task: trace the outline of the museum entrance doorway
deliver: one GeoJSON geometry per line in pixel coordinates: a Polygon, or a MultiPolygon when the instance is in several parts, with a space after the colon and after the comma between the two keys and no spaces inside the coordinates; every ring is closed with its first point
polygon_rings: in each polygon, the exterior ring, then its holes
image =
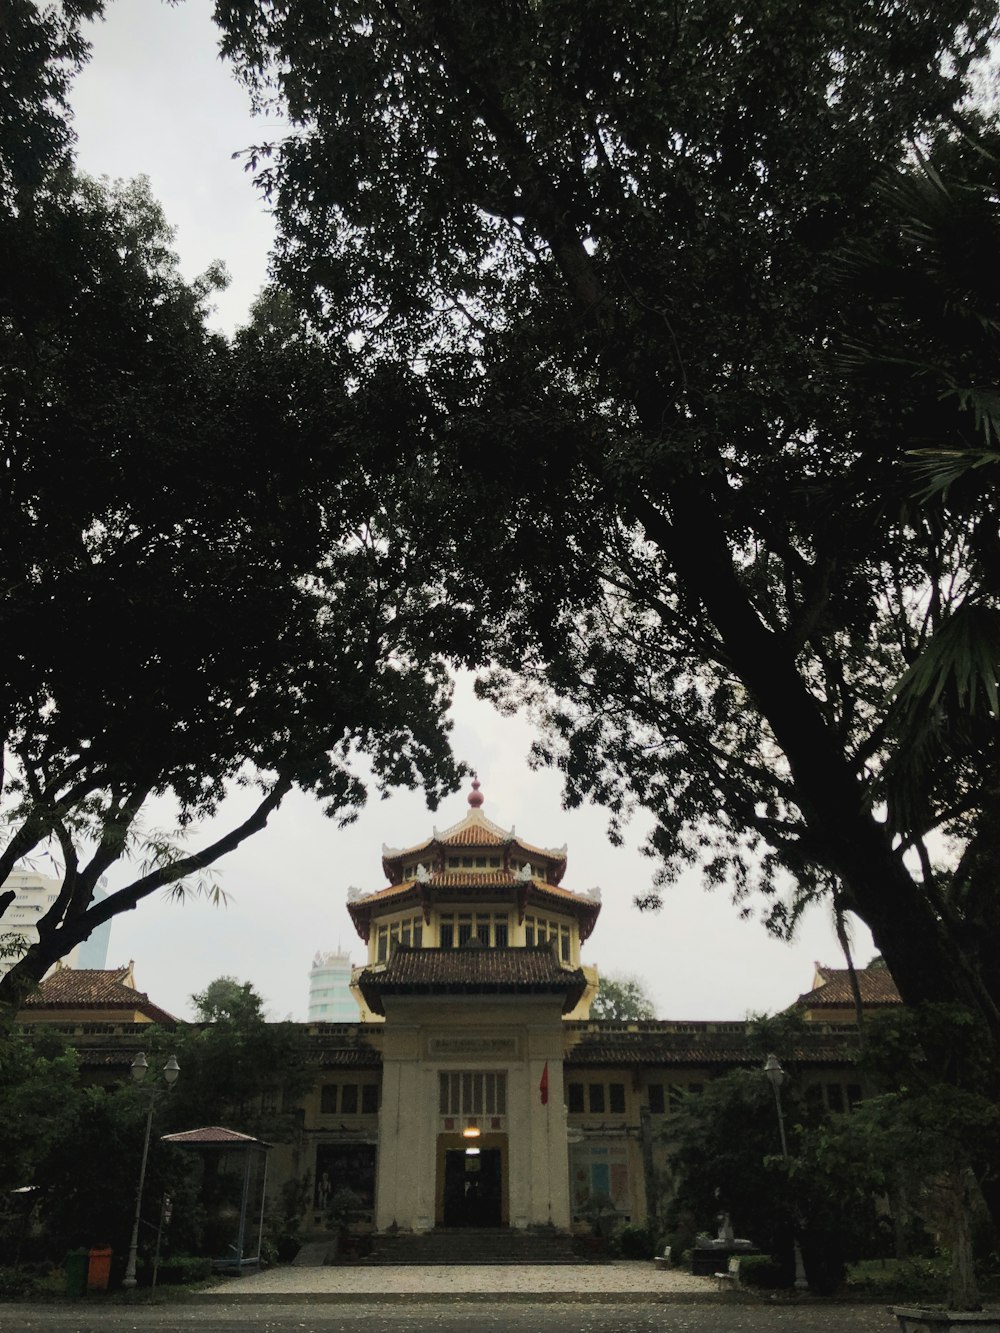
{"type": "Polygon", "coordinates": [[[499,1148],[446,1150],[445,1161],[443,1211],[443,1226],[448,1227],[474,1228],[479,1227],[499,1227],[502,1223],[502,1160],[499,1148]]]}
{"type": "Polygon", "coordinates": [[[504,1227],[509,1225],[507,1178],[507,1135],[497,1134],[484,1135],[474,1144],[456,1134],[444,1134],[438,1139],[435,1224],[440,1227],[467,1229],[504,1227]]]}

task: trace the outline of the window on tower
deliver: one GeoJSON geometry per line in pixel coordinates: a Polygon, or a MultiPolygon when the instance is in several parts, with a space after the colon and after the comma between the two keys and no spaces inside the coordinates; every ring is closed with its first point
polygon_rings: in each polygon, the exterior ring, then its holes
{"type": "Polygon", "coordinates": [[[482,947],[509,947],[509,919],[506,913],[483,912],[474,914],[470,912],[457,915],[451,914],[442,915],[439,922],[439,943],[442,948],[458,947],[474,942],[482,947]]]}
{"type": "Polygon", "coordinates": [[[422,947],[423,920],[421,916],[413,916],[382,923],[377,927],[375,935],[376,941],[375,957],[377,962],[386,962],[394,949],[399,945],[418,948],[422,947]]]}

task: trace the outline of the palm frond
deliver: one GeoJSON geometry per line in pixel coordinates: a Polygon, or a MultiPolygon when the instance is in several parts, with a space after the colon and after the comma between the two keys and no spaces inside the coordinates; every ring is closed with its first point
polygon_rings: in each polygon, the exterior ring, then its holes
{"type": "Polygon", "coordinates": [[[1000,718],[1000,698],[998,694],[998,675],[1000,671],[1000,609],[980,602],[966,602],[956,610],[933,636],[922,653],[900,680],[895,689],[897,707],[901,712],[913,715],[936,707],[949,690],[962,711],[975,714],[979,699],[984,696],[994,717],[1000,718]]]}
{"type": "MultiPolygon", "coordinates": [[[[939,495],[944,499],[955,483],[975,470],[1000,463],[1000,452],[988,449],[948,449],[925,448],[908,451],[911,461],[904,464],[922,479],[924,484],[916,496],[922,503],[939,495]]],[[[972,406],[977,413],[977,427],[979,423],[978,412],[981,406],[985,411],[988,399],[992,404],[993,416],[989,423],[989,428],[1000,443],[1000,394],[981,395],[983,401],[978,404],[968,400],[961,405],[972,406]]],[[[973,391],[963,391],[970,396],[973,391]]]]}

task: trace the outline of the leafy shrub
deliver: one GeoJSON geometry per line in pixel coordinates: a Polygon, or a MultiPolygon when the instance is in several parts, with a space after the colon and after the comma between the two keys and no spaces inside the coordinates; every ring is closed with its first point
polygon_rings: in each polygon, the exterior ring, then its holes
{"type": "MultiPolygon", "coordinates": [[[[212,1273],[212,1262],[209,1258],[192,1256],[178,1255],[160,1260],[157,1275],[157,1285],[174,1285],[195,1283],[208,1279],[212,1273]]],[[[142,1281],[147,1285],[152,1281],[152,1262],[146,1262],[142,1268],[142,1281]]]]}
{"type": "Polygon", "coordinates": [[[848,1287],[853,1293],[862,1295],[865,1300],[892,1300],[904,1303],[939,1302],[945,1299],[947,1292],[948,1259],[943,1257],[935,1259],[917,1258],[902,1260],[865,1261],[851,1266],[848,1278],[848,1287]]]}
{"type": "Polygon", "coordinates": [[[768,1255],[740,1255],[740,1282],[747,1287],[770,1289],[786,1287],[791,1285],[792,1275],[785,1265],[768,1255]]]}
{"type": "Polygon", "coordinates": [[[18,1300],[32,1297],[38,1295],[42,1288],[39,1278],[33,1274],[24,1270],[11,1267],[0,1267],[0,1300],[18,1300]]]}
{"type": "Polygon", "coordinates": [[[637,1225],[626,1225],[617,1234],[616,1239],[619,1252],[624,1259],[649,1259],[653,1257],[656,1251],[655,1246],[655,1239],[651,1232],[645,1227],[637,1225]]]}

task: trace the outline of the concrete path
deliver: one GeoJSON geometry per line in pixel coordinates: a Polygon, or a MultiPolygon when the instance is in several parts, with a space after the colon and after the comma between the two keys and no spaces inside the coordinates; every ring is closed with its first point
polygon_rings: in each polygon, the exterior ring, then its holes
{"type": "Polygon", "coordinates": [[[699,1300],[695,1303],[602,1304],[573,1302],[534,1304],[495,1301],[489,1304],[427,1299],[424,1303],[302,1304],[302,1298],[275,1299],[250,1306],[241,1302],[231,1305],[201,1304],[89,1308],[85,1302],[74,1302],[72,1308],[0,1305],[0,1329],[5,1333],[329,1333],[898,1333],[896,1322],[882,1307],[794,1305],[784,1308],[747,1304],[724,1296],[714,1301],[699,1300]]]}
{"type": "Polygon", "coordinates": [[[651,1301],[717,1295],[718,1283],[712,1278],[695,1277],[683,1270],[658,1271],[651,1262],[620,1262],[594,1265],[483,1265],[456,1267],[374,1266],[280,1267],[240,1277],[227,1278],[197,1294],[201,1297],[232,1300],[292,1297],[352,1301],[363,1299],[447,1299],[552,1301],[556,1300],[651,1301]]]}

